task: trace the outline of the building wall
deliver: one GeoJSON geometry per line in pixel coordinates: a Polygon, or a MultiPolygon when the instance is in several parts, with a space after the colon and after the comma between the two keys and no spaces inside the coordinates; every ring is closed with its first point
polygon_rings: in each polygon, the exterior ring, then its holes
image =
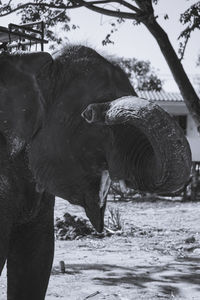
{"type": "Polygon", "coordinates": [[[192,160],[195,161],[200,161],[200,135],[197,130],[197,128],[184,102],[157,101],[158,105],[160,106],[169,113],[173,115],[187,115],[187,131],[186,135],[191,148],[192,156],[192,160]]]}
{"type": "Polygon", "coordinates": [[[197,128],[191,116],[192,115],[188,115],[188,121],[187,132],[187,136],[189,143],[191,147],[192,153],[192,160],[195,161],[200,161],[200,135],[197,130],[197,128]]]}

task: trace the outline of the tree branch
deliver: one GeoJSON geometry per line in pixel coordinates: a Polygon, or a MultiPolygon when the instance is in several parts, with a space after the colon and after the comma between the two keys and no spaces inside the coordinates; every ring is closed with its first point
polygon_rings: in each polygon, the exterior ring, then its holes
{"type": "Polygon", "coordinates": [[[199,28],[200,30],[200,24],[198,28],[196,24],[196,23],[194,23],[191,27],[189,26],[181,32],[181,33],[178,38],[179,41],[182,37],[183,38],[185,39],[183,43],[182,43],[183,45],[181,50],[181,46],[179,49],[179,53],[182,55],[180,55],[180,59],[181,61],[184,57],[185,52],[186,48],[187,45],[190,38],[191,34],[195,29],[199,28]]]}
{"type": "MultiPolygon", "coordinates": [[[[93,2],[87,2],[83,0],[73,0],[71,2],[73,3],[77,3],[81,6],[83,6],[89,9],[98,13],[106,15],[115,17],[120,18],[130,19],[140,21],[141,19],[141,17],[139,13],[135,13],[123,12],[119,10],[112,10],[106,9],[102,7],[94,6],[96,5],[90,4],[93,2]]],[[[109,3],[114,2],[121,3],[121,1],[119,0],[116,1],[109,1],[105,3],[109,3]]],[[[97,4],[101,4],[104,2],[102,1],[93,1],[97,4]]],[[[123,1],[126,5],[130,5],[127,2],[123,1]]],[[[138,8],[134,7],[134,10],[138,8]]],[[[130,6],[132,6],[131,4],[130,6]]],[[[140,13],[140,10],[139,11],[140,13]]]]}
{"type": "Polygon", "coordinates": [[[5,13],[0,14],[0,17],[3,17],[15,12],[24,8],[28,6],[35,6],[42,7],[46,7],[54,9],[61,9],[63,10],[76,8],[84,6],[79,4],[78,3],[73,5],[73,4],[69,6],[63,5],[57,5],[45,3],[39,3],[29,2],[24,4],[19,5],[16,7],[12,9],[5,13]]]}
{"type": "Polygon", "coordinates": [[[46,3],[38,3],[30,2],[23,4],[19,5],[16,7],[4,13],[0,14],[0,17],[3,17],[22,9],[28,6],[31,6],[46,7],[54,9],[61,9],[63,10],[76,8],[81,7],[85,7],[95,12],[119,18],[134,19],[138,21],[140,21],[141,20],[142,10],[141,10],[134,6],[123,0],[99,0],[95,1],[87,2],[83,0],[72,0],[71,2],[72,4],[68,6],[64,5],[57,5],[46,3]],[[96,5],[101,4],[105,4],[114,3],[112,2],[118,3],[125,7],[129,8],[131,10],[136,12],[137,13],[133,13],[118,11],[111,10],[96,6],[96,5]]]}
{"type": "Polygon", "coordinates": [[[190,36],[190,32],[185,38],[185,42],[184,40],[182,48],[180,47],[179,51],[180,55],[180,61],[184,58],[186,47],[188,43],[190,36]]]}
{"type": "MultiPolygon", "coordinates": [[[[143,12],[135,6],[134,6],[127,2],[123,0],[100,0],[98,1],[87,1],[87,3],[91,5],[104,4],[108,4],[114,2],[118,3],[124,6],[125,7],[129,8],[129,9],[134,11],[139,14],[143,12]]],[[[77,2],[79,2],[78,0],[77,2]]]]}
{"type": "Polygon", "coordinates": [[[154,13],[154,10],[152,4],[152,0],[135,0],[136,3],[141,10],[142,11],[149,14],[150,15],[154,13]]]}
{"type": "Polygon", "coordinates": [[[53,17],[48,18],[52,21],[56,19],[64,13],[65,13],[65,10],[62,11],[58,13],[58,14],[53,17]]]}
{"type": "Polygon", "coordinates": [[[143,11],[138,8],[134,6],[123,0],[120,0],[118,1],[117,2],[126,7],[130,9],[131,10],[135,11],[136,13],[141,14],[142,12],[143,11]]]}

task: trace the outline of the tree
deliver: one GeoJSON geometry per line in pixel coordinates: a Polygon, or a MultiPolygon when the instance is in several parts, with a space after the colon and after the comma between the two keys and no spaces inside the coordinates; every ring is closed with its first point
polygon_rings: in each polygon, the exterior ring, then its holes
{"type": "MultiPolygon", "coordinates": [[[[156,4],[158,0],[88,0],[48,0],[44,1],[40,0],[34,0],[31,2],[27,2],[13,6],[12,0],[6,1],[0,0],[1,7],[0,10],[0,16],[4,16],[14,12],[20,12],[23,22],[26,20],[38,20],[42,13],[48,26],[51,26],[58,22],[67,24],[67,10],[71,9],[75,9],[79,7],[84,7],[98,13],[114,17],[120,22],[121,22],[127,19],[133,20],[135,24],[143,24],[149,31],[156,40],[165,59],[179,88],[185,102],[190,112],[200,129],[200,100],[193,87],[185,71],[184,70],[180,60],[170,42],[167,34],[159,24],[157,21],[157,17],[154,12],[153,4],[156,4]],[[120,6],[115,9],[109,9],[105,8],[105,5],[110,3],[115,3],[120,6]]],[[[199,28],[199,1],[192,7],[191,5],[191,10],[185,13],[181,20],[187,24],[192,20],[195,19],[195,25],[190,27],[189,32],[187,29],[181,37],[186,37],[186,45],[191,33],[195,28],[199,28]]]]}
{"type": "Polygon", "coordinates": [[[200,1],[197,2],[190,7],[183,13],[181,14],[180,18],[180,22],[185,25],[187,25],[187,26],[181,33],[179,37],[180,41],[182,38],[182,40],[180,43],[179,54],[180,52],[180,58],[182,59],[184,55],[186,47],[192,32],[196,29],[200,29],[200,1]]]}
{"type": "Polygon", "coordinates": [[[136,91],[145,90],[149,90],[160,91],[162,88],[162,82],[158,77],[155,72],[155,70],[151,67],[151,63],[148,61],[137,60],[136,58],[129,59],[125,58],[119,58],[114,61],[114,63],[116,62],[126,73],[131,80],[132,83],[136,91]]]}

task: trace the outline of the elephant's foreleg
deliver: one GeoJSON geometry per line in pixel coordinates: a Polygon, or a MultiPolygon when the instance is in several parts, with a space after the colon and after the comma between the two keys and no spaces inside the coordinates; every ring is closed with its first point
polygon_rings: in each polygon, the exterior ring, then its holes
{"type": "Polygon", "coordinates": [[[54,240],[53,207],[36,218],[35,218],[34,222],[16,228],[11,235],[10,246],[7,265],[8,271],[8,300],[44,300],[52,265],[54,249],[54,240]]]}
{"type": "Polygon", "coordinates": [[[0,221],[0,224],[0,257],[0,276],[3,269],[7,256],[8,252],[9,238],[9,232],[10,232],[9,228],[9,224],[6,222],[1,222],[3,223],[2,225],[0,221]]]}
{"type": "Polygon", "coordinates": [[[10,209],[9,209],[7,204],[8,200],[3,200],[4,199],[0,198],[0,276],[8,255],[9,239],[11,230],[12,220],[12,215],[10,209]]]}

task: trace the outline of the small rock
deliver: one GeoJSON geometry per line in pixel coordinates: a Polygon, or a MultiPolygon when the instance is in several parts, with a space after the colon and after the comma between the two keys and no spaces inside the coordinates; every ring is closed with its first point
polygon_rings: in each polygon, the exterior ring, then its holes
{"type": "Polygon", "coordinates": [[[59,264],[60,268],[60,272],[63,273],[65,273],[65,262],[64,261],[60,261],[59,264]]]}
{"type": "Polygon", "coordinates": [[[188,238],[185,240],[185,244],[186,243],[190,244],[188,243],[194,243],[196,240],[194,236],[192,236],[188,238]]]}

